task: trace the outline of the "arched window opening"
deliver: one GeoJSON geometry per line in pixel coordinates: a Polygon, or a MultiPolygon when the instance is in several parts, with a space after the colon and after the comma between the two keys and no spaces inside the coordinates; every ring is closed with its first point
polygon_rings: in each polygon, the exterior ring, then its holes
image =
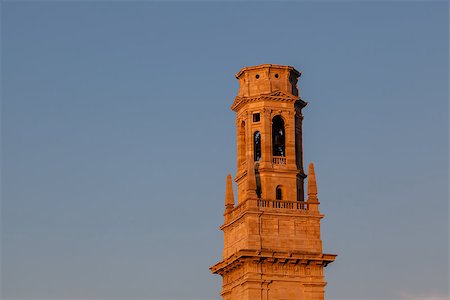
{"type": "Polygon", "coordinates": [[[276,189],[276,200],[282,200],[282,190],[281,186],[277,186],[276,189]]]}
{"type": "Polygon", "coordinates": [[[259,131],[256,131],[254,134],[254,161],[259,161],[261,158],[261,135],[259,131]]]}
{"type": "Polygon", "coordinates": [[[284,122],[281,116],[275,116],[272,121],[272,140],[273,152],[273,156],[285,156],[285,135],[284,122]]]}
{"type": "Polygon", "coordinates": [[[246,145],[245,134],[245,123],[246,122],[242,121],[240,126],[239,135],[238,155],[238,156],[240,164],[242,164],[244,163],[246,159],[245,154],[246,145]]]}

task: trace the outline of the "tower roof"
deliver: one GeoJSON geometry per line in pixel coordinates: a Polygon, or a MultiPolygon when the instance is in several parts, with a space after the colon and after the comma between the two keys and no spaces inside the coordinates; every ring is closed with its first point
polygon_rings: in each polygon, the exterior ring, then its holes
{"type": "Polygon", "coordinates": [[[238,73],[235,74],[236,78],[239,78],[244,72],[252,70],[265,69],[269,68],[274,69],[286,70],[291,71],[298,77],[300,77],[302,73],[294,68],[295,67],[282,65],[274,64],[259,64],[261,65],[251,66],[245,67],[241,69],[238,73]]]}
{"type": "Polygon", "coordinates": [[[265,94],[269,94],[278,91],[294,96],[299,96],[297,85],[298,79],[300,77],[301,73],[293,67],[273,64],[261,64],[263,65],[252,66],[243,68],[235,75],[239,82],[240,87],[238,93],[238,97],[253,97],[265,94]]]}

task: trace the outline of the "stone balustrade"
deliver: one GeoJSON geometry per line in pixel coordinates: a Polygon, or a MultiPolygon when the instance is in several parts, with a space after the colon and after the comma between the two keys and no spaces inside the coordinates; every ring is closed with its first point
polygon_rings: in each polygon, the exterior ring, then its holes
{"type": "Polygon", "coordinates": [[[273,164],[280,165],[286,165],[286,157],[282,156],[273,156],[272,161],[273,164]]]}
{"type": "Polygon", "coordinates": [[[302,201],[277,200],[261,199],[248,199],[238,205],[232,210],[224,214],[227,220],[232,220],[245,211],[271,211],[284,212],[292,214],[311,215],[318,213],[319,212],[311,211],[309,203],[302,201]]]}
{"type": "Polygon", "coordinates": [[[275,200],[259,199],[258,202],[258,207],[265,208],[276,208],[294,210],[308,210],[308,203],[307,203],[303,201],[293,201],[279,200],[275,200]]]}

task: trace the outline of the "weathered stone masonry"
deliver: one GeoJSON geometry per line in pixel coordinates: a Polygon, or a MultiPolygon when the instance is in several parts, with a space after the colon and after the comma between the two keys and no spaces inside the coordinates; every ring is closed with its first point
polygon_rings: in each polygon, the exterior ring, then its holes
{"type": "Polygon", "coordinates": [[[319,202],[317,196],[317,187],[313,164],[309,164],[307,200],[304,196],[304,181],[307,177],[303,170],[302,109],[308,104],[300,99],[296,81],[302,74],[292,67],[268,64],[243,68],[236,76],[241,87],[231,108],[236,112],[237,154],[237,173],[235,177],[238,192],[236,204],[234,199],[231,174],[227,178],[225,203],[224,224],[220,227],[224,234],[223,260],[211,267],[211,271],[222,276],[223,281],[221,294],[224,300],[277,300],[306,299],[317,300],[324,299],[324,267],[335,260],[336,254],[323,254],[320,233],[320,221],[324,216],[319,211],[319,202]]]}

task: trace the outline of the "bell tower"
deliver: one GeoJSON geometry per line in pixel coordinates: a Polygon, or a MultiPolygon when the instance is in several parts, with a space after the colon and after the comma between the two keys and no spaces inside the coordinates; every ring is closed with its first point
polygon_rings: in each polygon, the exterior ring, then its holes
{"type": "Polygon", "coordinates": [[[324,299],[324,268],[335,259],[336,255],[323,253],[320,232],[320,220],[325,216],[319,213],[316,181],[313,164],[309,164],[307,197],[305,201],[304,182],[307,177],[303,169],[302,110],[307,103],[300,99],[297,84],[300,72],[289,66],[266,64],[244,68],[236,74],[240,87],[238,94],[231,108],[236,114],[237,152],[237,173],[235,179],[238,193],[236,204],[234,199],[231,174],[227,176],[226,189],[224,223],[220,228],[224,233],[224,248],[222,261],[211,267],[211,271],[223,277],[222,294],[223,300],[263,300],[324,299]]]}

